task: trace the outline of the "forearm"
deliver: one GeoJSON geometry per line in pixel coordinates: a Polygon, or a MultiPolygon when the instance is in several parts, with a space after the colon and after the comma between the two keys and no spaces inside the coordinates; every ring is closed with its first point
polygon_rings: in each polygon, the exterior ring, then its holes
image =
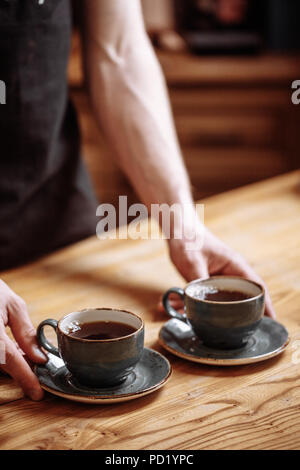
{"type": "Polygon", "coordinates": [[[119,49],[110,45],[107,49],[94,38],[89,38],[86,49],[86,64],[87,76],[91,100],[97,121],[105,133],[113,150],[118,163],[128,177],[141,199],[148,207],[154,203],[166,203],[170,205],[174,203],[192,203],[189,181],[182,158],[175,131],[164,79],[152,47],[146,35],[143,30],[135,31],[134,40],[129,38],[125,44],[119,49]]]}

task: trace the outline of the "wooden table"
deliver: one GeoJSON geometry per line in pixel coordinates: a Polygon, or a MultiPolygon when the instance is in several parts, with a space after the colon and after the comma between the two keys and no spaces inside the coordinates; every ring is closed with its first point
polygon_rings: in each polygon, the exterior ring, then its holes
{"type": "MultiPolygon", "coordinates": [[[[165,352],[173,367],[173,375],[165,387],[150,395],[130,402],[105,406],[78,404],[47,394],[42,402],[32,402],[23,396],[21,390],[8,377],[0,376],[0,449],[250,449],[300,449],[300,367],[300,350],[294,349],[300,339],[300,242],[300,173],[296,172],[205,200],[206,224],[225,241],[245,255],[268,283],[280,321],[290,330],[291,341],[287,350],[280,356],[258,364],[226,368],[206,366],[188,362],[165,352]]],[[[0,276],[27,301],[32,319],[36,326],[42,319],[53,317],[58,318],[68,312],[90,306],[116,306],[131,310],[142,315],[146,322],[146,345],[164,353],[157,340],[159,329],[167,319],[166,315],[156,313],[156,306],[159,296],[170,286],[184,284],[169,261],[164,241],[100,240],[92,238],[65,249],[30,265],[4,273],[0,276]]]]}

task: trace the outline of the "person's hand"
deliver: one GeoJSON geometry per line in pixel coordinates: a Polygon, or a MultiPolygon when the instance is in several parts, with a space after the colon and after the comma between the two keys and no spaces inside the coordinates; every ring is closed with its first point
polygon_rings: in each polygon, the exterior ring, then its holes
{"type": "Polygon", "coordinates": [[[0,364],[1,369],[15,379],[22,388],[25,394],[35,401],[41,400],[43,396],[43,391],[35,374],[34,374],[24,356],[24,352],[30,361],[37,363],[45,363],[48,359],[38,346],[36,338],[36,333],[29,317],[26,305],[23,299],[17,295],[0,279],[0,343],[4,344],[5,352],[5,364],[0,364]],[[10,327],[17,344],[8,337],[6,330],[7,325],[10,327]]]}
{"type": "MultiPolygon", "coordinates": [[[[231,249],[207,229],[205,227],[204,234],[204,241],[202,249],[196,250],[186,250],[188,241],[177,239],[172,239],[168,241],[169,247],[169,253],[172,261],[181,275],[189,282],[195,279],[207,278],[214,275],[229,275],[242,277],[256,282],[260,284],[265,288],[266,298],[266,305],[265,314],[275,320],[276,316],[269,293],[264,282],[242,256],[231,249]]],[[[176,310],[182,308],[182,301],[177,296],[171,297],[171,304],[176,310]]],[[[159,310],[164,310],[161,301],[159,305],[159,310]]]]}

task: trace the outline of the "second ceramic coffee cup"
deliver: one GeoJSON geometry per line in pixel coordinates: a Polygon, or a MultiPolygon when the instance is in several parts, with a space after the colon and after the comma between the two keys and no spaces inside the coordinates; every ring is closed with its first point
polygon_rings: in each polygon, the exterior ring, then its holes
{"type": "Polygon", "coordinates": [[[102,387],[115,385],[125,380],[142,356],[144,345],[144,322],[140,317],[133,313],[123,310],[102,308],[98,309],[88,309],[68,314],[59,321],[51,319],[44,320],[37,328],[37,335],[39,343],[45,350],[63,359],[67,368],[75,379],[82,384],[90,386],[102,387]],[[84,323],[101,322],[116,322],[125,324],[134,328],[134,332],[128,335],[110,339],[100,339],[92,340],[75,337],[70,334],[73,325],[84,323]],[[46,338],[44,334],[44,328],[48,325],[55,329],[58,341],[58,348],[52,345],[46,338]]]}
{"type": "Polygon", "coordinates": [[[195,280],[188,284],[185,289],[175,287],[168,290],[163,297],[163,304],[167,313],[173,318],[190,323],[197,336],[207,346],[219,349],[231,349],[244,347],[257,328],[263,316],[265,307],[265,292],[262,286],[252,281],[232,276],[216,276],[203,280],[195,280]],[[220,290],[230,292],[235,291],[244,294],[248,297],[242,300],[230,301],[213,301],[205,299],[204,292],[210,289],[220,290]],[[169,296],[172,292],[183,298],[185,311],[184,315],[180,314],[170,305],[169,296]]]}

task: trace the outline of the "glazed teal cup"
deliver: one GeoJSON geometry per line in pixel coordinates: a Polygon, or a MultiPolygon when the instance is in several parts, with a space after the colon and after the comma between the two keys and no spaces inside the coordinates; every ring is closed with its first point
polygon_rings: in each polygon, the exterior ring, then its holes
{"type": "Polygon", "coordinates": [[[264,314],[265,306],[265,292],[262,286],[252,281],[237,277],[229,276],[217,276],[202,280],[195,280],[188,284],[184,289],[176,287],[170,289],[163,295],[163,304],[165,309],[169,316],[176,319],[190,324],[195,333],[198,337],[206,346],[217,349],[234,349],[244,347],[256,330],[264,314]],[[246,294],[249,298],[241,300],[226,302],[207,300],[202,298],[207,290],[213,289],[227,291],[237,291],[246,294]],[[184,302],[184,314],[180,314],[170,305],[169,298],[171,293],[177,294],[184,302]]]}
{"type": "Polygon", "coordinates": [[[104,387],[116,385],[124,381],[134,368],[141,358],[144,347],[144,322],[140,317],[129,311],[106,308],[99,309],[88,309],[66,315],[61,320],[47,319],[40,324],[37,329],[37,336],[39,344],[47,351],[62,359],[73,378],[83,385],[98,387],[104,387]],[[135,328],[134,332],[126,336],[110,339],[91,340],[72,336],[68,333],[79,323],[97,322],[98,321],[112,321],[127,324],[135,328]],[[44,329],[47,325],[53,327],[57,335],[58,349],[45,338],[44,329]]]}

